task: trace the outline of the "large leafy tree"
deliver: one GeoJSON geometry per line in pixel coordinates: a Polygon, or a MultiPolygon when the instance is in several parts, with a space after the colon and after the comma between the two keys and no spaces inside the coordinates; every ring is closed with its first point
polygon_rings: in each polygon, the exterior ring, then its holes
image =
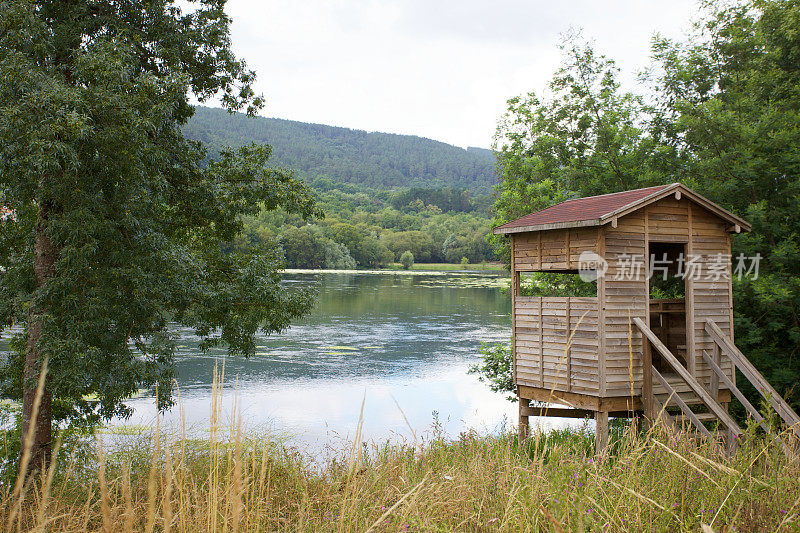
{"type": "MultiPolygon", "coordinates": [[[[749,0],[721,5],[706,2],[705,15],[691,38],[684,42],[655,39],[654,55],[658,65],[655,87],[659,102],[660,123],[665,126],[663,140],[679,153],[688,181],[703,193],[754,223],[752,232],[733,239],[733,255],[761,256],[759,276],[735,280],[734,293],[736,343],[780,393],[787,395],[795,408],[800,407],[800,202],[800,22],[800,0],[749,0]]],[[[741,383],[757,399],[757,395],[745,380],[741,383]]]]}
{"type": "MultiPolygon", "coordinates": [[[[641,99],[620,91],[613,64],[584,46],[565,46],[565,63],[552,80],[550,98],[541,101],[533,96],[512,99],[498,130],[498,152],[502,181],[497,190],[495,223],[502,223],[570,196],[583,196],[680,180],[753,223],[753,232],[733,238],[734,267],[738,256],[761,257],[759,275],[734,280],[735,341],[769,381],[797,410],[800,402],[800,158],[800,0],[743,0],[736,2],[702,2],[703,14],[689,39],[677,42],[656,37],[653,43],[652,98],[647,106],[641,99]]],[[[485,367],[498,373],[489,376],[498,385],[509,383],[495,365],[485,367]]],[[[760,397],[746,380],[738,380],[754,402],[760,397]]]]}
{"type": "MultiPolygon", "coordinates": [[[[642,98],[622,90],[618,79],[619,71],[612,60],[598,53],[578,35],[569,35],[561,46],[564,61],[551,80],[545,98],[532,93],[510,99],[506,113],[500,120],[495,139],[500,181],[496,188],[495,216],[494,223],[498,225],[572,197],[594,195],[646,186],[664,181],[664,173],[661,168],[672,160],[669,149],[648,132],[650,113],[642,98]]],[[[496,237],[492,239],[499,254],[508,260],[507,239],[496,237]]]]}
{"type": "Polygon", "coordinates": [[[201,101],[217,95],[227,108],[255,112],[263,103],[251,88],[255,76],[231,52],[225,0],[200,0],[190,3],[165,0],[69,1],[1,0],[0,9],[0,203],[15,212],[0,225],[0,327],[20,325],[25,331],[2,374],[3,395],[23,401],[23,439],[31,426],[36,432],[29,444],[35,467],[48,461],[52,421],[83,423],[130,413],[123,400],[141,387],[157,387],[159,408],[170,405],[174,344],[168,323],[175,321],[195,328],[206,346],[225,343],[234,354],[253,354],[256,331],[278,332],[311,307],[309,292],[286,292],[280,288],[280,258],[273,248],[232,251],[228,245],[241,229],[240,216],[279,206],[308,218],[316,212],[306,188],[286,173],[268,168],[269,147],[252,146],[221,153],[215,161],[208,161],[201,145],[185,140],[179,128],[193,113],[190,97],[201,101]],[[37,412],[35,389],[44,361],[49,365],[37,412]],[[98,401],[84,399],[92,393],[98,401]]]}

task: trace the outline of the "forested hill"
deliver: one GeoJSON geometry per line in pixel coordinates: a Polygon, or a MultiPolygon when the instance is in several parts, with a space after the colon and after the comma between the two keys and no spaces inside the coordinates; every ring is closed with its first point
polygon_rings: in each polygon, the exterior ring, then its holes
{"type": "Polygon", "coordinates": [[[379,189],[410,187],[440,188],[445,187],[466,189],[475,194],[487,194],[495,181],[493,152],[480,148],[464,149],[441,142],[416,136],[366,132],[361,130],[262,117],[249,118],[241,114],[230,114],[225,110],[198,106],[195,115],[183,129],[187,137],[202,141],[213,153],[225,146],[236,147],[253,142],[264,143],[273,146],[273,161],[276,166],[292,169],[309,178],[328,177],[336,181],[360,184],[379,189]]]}

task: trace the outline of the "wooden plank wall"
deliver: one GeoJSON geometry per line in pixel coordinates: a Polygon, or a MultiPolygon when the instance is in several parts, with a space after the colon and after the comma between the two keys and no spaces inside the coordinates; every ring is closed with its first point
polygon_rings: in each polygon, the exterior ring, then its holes
{"type": "Polygon", "coordinates": [[[638,269],[631,268],[634,257],[642,264],[646,255],[645,222],[644,211],[640,210],[620,218],[615,229],[610,223],[603,227],[605,239],[605,258],[609,265],[604,280],[604,324],[604,366],[605,384],[604,397],[631,396],[630,374],[633,373],[633,395],[641,394],[642,373],[641,368],[642,338],[631,325],[632,318],[637,317],[647,320],[648,315],[647,304],[647,272],[643,264],[638,269]]]}
{"type": "Polygon", "coordinates": [[[585,251],[595,251],[597,244],[597,228],[574,228],[573,229],[553,230],[537,232],[521,233],[514,236],[515,248],[514,267],[516,272],[545,271],[577,269],[580,254],[585,251]]]}
{"type": "Polygon", "coordinates": [[[649,241],[683,243],[688,243],[688,203],[687,199],[677,200],[672,195],[646,207],[648,237],[649,241]]]}
{"type": "MultiPolygon", "coordinates": [[[[646,207],[648,241],[686,243],[686,257],[696,256],[701,274],[698,280],[690,275],[686,283],[686,315],[694,317],[688,321],[694,323],[694,328],[687,328],[687,354],[689,370],[703,383],[710,383],[711,371],[703,361],[702,350],[707,350],[710,356],[713,346],[710,337],[705,333],[704,326],[706,318],[712,318],[729,335],[731,322],[730,283],[731,267],[729,259],[730,236],[726,229],[730,224],[685,198],[678,200],[671,196],[646,207]],[[708,271],[721,261],[717,254],[723,254],[725,263],[723,272],[707,280],[708,271]]],[[[733,378],[733,365],[723,357],[722,364],[729,376],[733,378]]]]}
{"type": "Polygon", "coordinates": [[[515,353],[516,383],[523,385],[560,391],[595,395],[599,395],[598,334],[599,305],[596,297],[528,297],[516,296],[515,301],[514,349],[515,353]],[[568,346],[570,335],[573,341],[568,346]]]}
{"type": "MultiPolygon", "coordinates": [[[[697,205],[691,205],[692,225],[691,245],[693,254],[698,257],[701,270],[700,278],[690,282],[693,288],[692,293],[694,362],[695,374],[701,383],[710,383],[712,372],[704,362],[702,356],[702,349],[712,356],[713,341],[705,331],[705,320],[711,318],[728,335],[732,337],[731,263],[730,252],[730,234],[726,232],[729,224],[697,205]],[[715,270],[718,266],[722,267],[719,271],[715,270]]],[[[731,380],[735,379],[734,369],[729,357],[722,357],[722,367],[731,380]]]]}

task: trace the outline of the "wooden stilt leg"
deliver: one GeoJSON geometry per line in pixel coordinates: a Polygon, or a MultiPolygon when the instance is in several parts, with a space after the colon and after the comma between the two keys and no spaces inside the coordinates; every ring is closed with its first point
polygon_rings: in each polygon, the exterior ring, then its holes
{"type": "Polygon", "coordinates": [[[527,439],[529,435],[529,418],[526,409],[530,404],[530,400],[518,396],[519,415],[518,430],[518,436],[520,441],[527,439]]]}
{"type": "Polygon", "coordinates": [[[641,429],[641,420],[638,416],[634,415],[631,419],[631,429],[632,435],[636,436],[638,439],[638,435],[641,429]]]}
{"type": "MultiPolygon", "coordinates": [[[[733,456],[736,452],[738,448],[739,441],[734,432],[730,428],[726,428],[725,435],[726,442],[727,452],[729,456],[733,456]]],[[[730,404],[726,403],[721,404],[726,412],[729,412],[729,405],[730,404]]]]}
{"type": "Polygon", "coordinates": [[[652,355],[651,346],[647,339],[643,339],[643,350],[642,369],[643,373],[642,386],[642,401],[644,414],[643,423],[645,429],[649,429],[654,421],[656,414],[654,406],[653,389],[652,383],[653,375],[652,355]]]}
{"type": "Polygon", "coordinates": [[[609,427],[608,412],[596,412],[595,416],[596,424],[596,453],[601,454],[605,449],[608,443],[609,433],[609,427]]]}

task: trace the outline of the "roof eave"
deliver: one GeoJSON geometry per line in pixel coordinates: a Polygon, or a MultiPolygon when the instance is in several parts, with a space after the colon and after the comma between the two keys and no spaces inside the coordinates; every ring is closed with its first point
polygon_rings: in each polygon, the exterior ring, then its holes
{"type": "Polygon", "coordinates": [[[493,234],[506,234],[541,231],[556,229],[563,229],[583,227],[599,226],[602,223],[600,219],[590,219],[586,220],[564,222],[543,224],[537,224],[524,226],[510,227],[505,228],[501,226],[493,229],[493,234]]]}

